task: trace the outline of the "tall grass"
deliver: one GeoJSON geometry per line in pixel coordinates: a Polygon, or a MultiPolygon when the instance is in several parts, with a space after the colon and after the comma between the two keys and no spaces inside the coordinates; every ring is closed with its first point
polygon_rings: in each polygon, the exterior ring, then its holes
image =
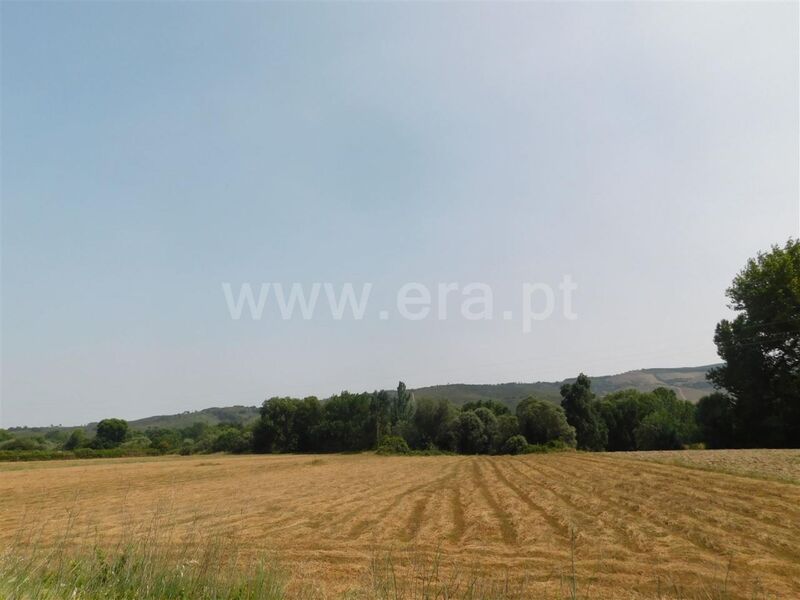
{"type": "Polygon", "coordinates": [[[45,544],[31,535],[21,537],[0,555],[0,599],[7,600],[283,600],[286,596],[287,574],[274,559],[268,559],[240,564],[237,537],[202,535],[199,531],[177,538],[174,527],[155,517],[149,527],[138,535],[128,534],[125,541],[108,546],[98,542],[88,543],[75,542],[70,525],[60,539],[45,544]]]}

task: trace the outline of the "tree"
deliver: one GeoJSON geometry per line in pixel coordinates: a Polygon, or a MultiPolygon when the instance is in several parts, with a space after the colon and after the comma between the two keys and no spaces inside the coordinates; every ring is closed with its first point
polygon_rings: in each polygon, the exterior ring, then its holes
{"type": "Polygon", "coordinates": [[[680,449],[697,439],[697,428],[695,414],[695,406],[689,401],[678,399],[674,391],[661,387],[651,392],[655,405],[655,409],[644,417],[634,431],[637,450],[665,450],[680,449]]]}
{"type": "Polygon", "coordinates": [[[642,392],[632,389],[627,389],[609,394],[600,400],[598,408],[608,433],[607,449],[611,451],[632,451],[637,449],[635,432],[645,417],[656,410],[658,405],[658,398],[652,393],[642,392]]]}
{"type": "Polygon", "coordinates": [[[509,408],[503,403],[493,399],[479,399],[481,400],[467,402],[462,406],[462,410],[468,411],[469,410],[475,410],[478,408],[487,408],[493,412],[498,417],[505,415],[510,414],[509,408]]]}
{"type": "Polygon", "coordinates": [[[294,418],[298,402],[295,398],[284,397],[275,397],[265,400],[260,409],[260,419],[253,430],[253,444],[256,452],[292,452],[297,450],[298,442],[294,424],[294,418]]]}
{"type": "Polygon", "coordinates": [[[675,421],[666,410],[660,409],[646,416],[637,428],[634,433],[638,448],[642,450],[676,450],[682,448],[678,434],[675,421]]]}
{"type": "Polygon", "coordinates": [[[413,411],[413,394],[407,390],[405,382],[400,381],[398,384],[396,394],[391,405],[390,417],[392,426],[398,423],[409,419],[413,411]]]}
{"type": "Polygon", "coordinates": [[[499,435],[499,429],[497,417],[488,407],[480,407],[474,410],[474,414],[483,422],[486,439],[486,446],[483,452],[492,452],[499,449],[498,441],[499,435]]]}
{"type": "Polygon", "coordinates": [[[212,443],[212,451],[217,452],[243,453],[248,451],[252,446],[252,442],[250,433],[234,426],[224,426],[212,443]]]}
{"type": "Polygon", "coordinates": [[[749,260],[745,267],[734,279],[726,294],[730,301],[729,307],[739,313],[733,320],[722,320],[717,324],[714,340],[720,357],[725,361],[724,365],[710,371],[708,377],[717,386],[727,391],[733,399],[732,412],[736,444],[741,446],[782,447],[800,447],[800,240],[790,240],[783,247],[775,246],[768,252],[749,260]]]}
{"type": "Polygon", "coordinates": [[[498,433],[496,443],[501,450],[509,439],[520,434],[520,428],[517,416],[509,414],[504,414],[497,417],[498,427],[498,433]]]}
{"type": "Polygon", "coordinates": [[[543,445],[553,441],[559,441],[569,446],[575,447],[576,441],[576,430],[568,423],[564,409],[549,402],[530,397],[519,404],[516,409],[520,432],[529,443],[543,445]]]}
{"type": "Polygon", "coordinates": [[[92,445],[98,448],[115,448],[122,444],[125,440],[128,434],[128,424],[125,420],[114,418],[102,420],[98,423],[95,438],[92,445]]]}
{"type": "Polygon", "coordinates": [[[457,420],[458,438],[458,449],[460,453],[467,454],[476,454],[485,453],[488,449],[488,440],[485,429],[484,423],[476,413],[472,411],[464,411],[459,416],[457,420]]]}
{"type": "Polygon", "coordinates": [[[63,450],[71,451],[80,448],[86,447],[88,444],[88,439],[83,429],[75,429],[70,434],[63,446],[63,450]]]}
{"type": "Polygon", "coordinates": [[[293,420],[294,436],[298,442],[296,448],[298,452],[313,452],[319,450],[319,429],[323,419],[324,413],[321,402],[314,396],[309,396],[297,402],[293,420]]]}
{"type": "Polygon", "coordinates": [[[374,391],[371,399],[370,410],[375,423],[375,430],[376,442],[379,443],[382,438],[390,429],[390,414],[391,402],[387,391],[382,390],[380,391],[374,391]]]}
{"type": "Polygon", "coordinates": [[[375,447],[375,426],[370,408],[372,395],[368,393],[354,394],[344,391],[338,395],[332,397],[323,404],[323,417],[319,430],[319,441],[321,450],[334,452],[367,450],[375,447]]]}
{"type": "Polygon", "coordinates": [[[599,451],[605,449],[608,433],[604,423],[601,418],[592,392],[590,379],[582,372],[574,383],[562,385],[560,392],[562,397],[561,405],[565,412],[568,423],[574,427],[576,432],[577,445],[578,449],[599,451]]]}
{"type": "Polygon", "coordinates": [[[436,399],[426,398],[421,398],[416,402],[415,411],[411,419],[411,426],[405,437],[412,447],[419,449],[425,449],[438,444],[446,436],[448,427],[451,421],[456,418],[457,412],[455,408],[447,399],[441,398],[436,399]]]}
{"type": "Polygon", "coordinates": [[[734,405],[732,398],[722,392],[715,392],[701,398],[698,402],[696,410],[696,418],[701,438],[709,448],[729,448],[733,446],[735,438],[733,416],[734,405]]]}

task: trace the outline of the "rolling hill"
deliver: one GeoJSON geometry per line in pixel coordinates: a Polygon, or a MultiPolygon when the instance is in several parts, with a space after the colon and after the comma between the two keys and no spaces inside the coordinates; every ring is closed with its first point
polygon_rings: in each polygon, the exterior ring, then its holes
{"type": "MultiPolygon", "coordinates": [[[[618,390],[633,388],[642,391],[650,391],[658,387],[664,387],[675,390],[679,397],[695,402],[701,397],[714,390],[704,376],[716,364],[696,367],[642,369],[614,375],[592,377],[592,387],[599,397],[618,390]]],[[[562,384],[575,379],[569,379],[564,381],[550,382],[484,384],[448,384],[417,388],[413,390],[417,397],[446,398],[459,406],[471,401],[483,399],[493,399],[503,402],[513,409],[520,400],[533,396],[555,402],[560,400],[559,390],[562,384]]],[[[145,430],[149,428],[177,428],[186,427],[198,422],[214,425],[221,423],[246,423],[258,417],[258,406],[215,407],[169,415],[153,416],[129,421],[129,426],[135,430],[145,430]]],[[[9,429],[18,435],[42,435],[51,430],[71,430],[78,427],[13,427],[9,429]]],[[[83,427],[92,435],[97,423],[91,423],[83,427]]]]}
{"type": "MultiPolygon", "coordinates": [[[[645,392],[660,387],[676,390],[678,397],[695,402],[702,396],[712,392],[714,387],[705,378],[707,371],[717,365],[706,365],[697,367],[643,369],[612,375],[591,377],[593,391],[600,396],[620,390],[633,388],[645,392]]],[[[553,401],[560,401],[559,389],[563,383],[574,381],[574,378],[558,382],[508,383],[496,384],[449,384],[418,388],[413,391],[418,397],[447,398],[457,405],[481,399],[494,399],[502,402],[513,408],[520,401],[530,396],[553,401]]]]}

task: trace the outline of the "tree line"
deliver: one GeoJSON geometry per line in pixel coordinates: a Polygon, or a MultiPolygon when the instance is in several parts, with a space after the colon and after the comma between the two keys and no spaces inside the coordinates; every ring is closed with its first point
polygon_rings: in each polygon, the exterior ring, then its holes
{"type": "MultiPolygon", "coordinates": [[[[312,453],[376,451],[383,453],[413,453],[510,454],[573,448],[588,450],[623,450],[676,449],[697,441],[699,429],[695,423],[695,408],[690,402],[678,399],[673,391],[662,388],[647,393],[627,390],[598,399],[592,394],[590,380],[582,373],[574,383],[565,384],[561,389],[562,405],[532,397],[520,402],[513,411],[507,405],[495,400],[481,400],[458,407],[445,398],[416,398],[401,381],[394,393],[384,390],[367,393],[343,392],[328,399],[273,397],[262,403],[259,418],[248,424],[226,424],[210,426],[200,422],[185,428],[153,428],[140,432],[132,431],[123,419],[105,419],[99,423],[94,437],[89,437],[80,428],[61,439],[59,451],[102,456],[110,452],[136,454],[233,452],[238,453],[312,453]]],[[[18,438],[0,445],[0,450],[43,450],[34,438],[18,438]]]]}
{"type": "Polygon", "coordinates": [[[698,443],[710,448],[755,447],[800,447],[800,240],[790,240],[783,246],[776,246],[750,260],[725,293],[736,316],[717,323],[714,340],[724,364],[707,375],[719,391],[701,398],[697,405],[678,398],[673,390],[661,388],[648,392],[624,390],[599,398],[592,392],[590,379],[584,373],[562,387],[560,405],[531,397],[519,403],[513,412],[504,403],[485,399],[458,407],[446,399],[415,398],[401,381],[396,390],[358,393],[343,392],[328,399],[276,397],[265,400],[255,423],[209,425],[202,423],[179,429],[152,429],[133,433],[122,419],[101,420],[92,439],[79,428],[70,433],[51,431],[41,438],[15,437],[0,429],[0,458],[56,452],[88,456],[117,455],[121,453],[284,452],[340,452],[374,450],[385,453],[436,452],[471,454],[510,454],[564,448],[594,451],[617,451],[679,449],[698,443]]]}

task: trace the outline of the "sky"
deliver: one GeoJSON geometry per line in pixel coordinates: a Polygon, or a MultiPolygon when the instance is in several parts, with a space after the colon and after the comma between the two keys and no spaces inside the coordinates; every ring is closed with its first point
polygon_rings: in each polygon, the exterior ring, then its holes
{"type": "Polygon", "coordinates": [[[603,375],[641,368],[700,365],[718,361],[712,337],[716,321],[730,315],[723,292],[748,258],[799,233],[798,3],[370,3],[2,2],[2,141],[2,370],[0,426],[78,424],[113,416],[128,419],[236,404],[254,405],[273,395],[318,395],[394,387],[401,378],[411,387],[443,383],[559,380],[579,373],[603,375]],[[246,283],[373,284],[365,318],[336,320],[323,312],[283,321],[269,297],[262,319],[231,318],[222,286],[246,283]],[[420,282],[435,292],[439,282],[484,283],[493,291],[495,318],[470,321],[460,317],[457,291],[447,317],[406,320],[396,315],[395,294],[406,282],[420,282]],[[518,316],[525,282],[556,286],[567,274],[576,283],[570,320],[560,309],[524,332],[518,316]]]}

